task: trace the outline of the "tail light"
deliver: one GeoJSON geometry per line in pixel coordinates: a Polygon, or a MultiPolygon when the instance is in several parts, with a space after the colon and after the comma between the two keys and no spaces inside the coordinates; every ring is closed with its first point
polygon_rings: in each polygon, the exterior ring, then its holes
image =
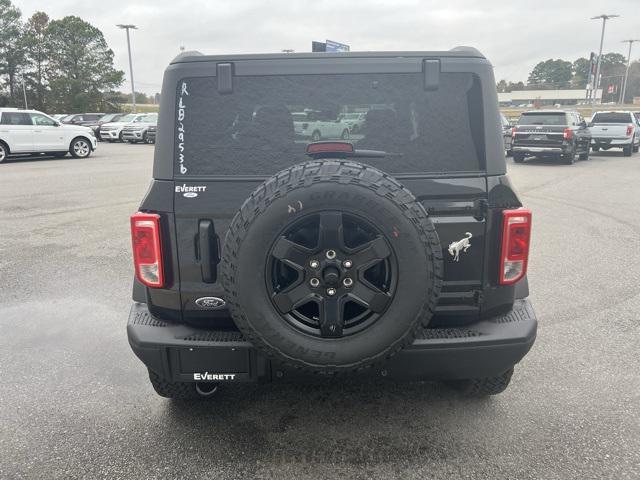
{"type": "Polygon", "coordinates": [[[571,140],[573,137],[573,130],[569,128],[565,128],[563,132],[563,138],[566,140],[571,140]]]}
{"type": "Polygon", "coordinates": [[[523,278],[527,270],[529,252],[532,214],[529,210],[525,209],[503,210],[503,229],[500,272],[500,284],[505,285],[513,284],[523,278]]]}
{"type": "Polygon", "coordinates": [[[626,135],[628,137],[632,135],[633,131],[633,126],[634,125],[630,124],[627,126],[626,135]]]}
{"type": "Polygon", "coordinates": [[[516,135],[516,128],[514,127],[512,128],[511,129],[511,133],[512,139],[514,139],[516,135]]]}
{"type": "Polygon", "coordinates": [[[157,214],[149,214],[139,212],[131,216],[131,228],[133,255],[136,276],[139,281],[148,287],[160,288],[164,287],[164,276],[160,235],[160,216],[157,214]]]}

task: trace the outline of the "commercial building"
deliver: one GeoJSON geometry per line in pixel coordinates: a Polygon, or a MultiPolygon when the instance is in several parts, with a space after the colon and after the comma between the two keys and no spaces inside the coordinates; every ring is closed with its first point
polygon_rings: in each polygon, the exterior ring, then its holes
{"type": "MultiPolygon", "coordinates": [[[[506,93],[498,93],[499,102],[501,106],[509,107],[526,107],[556,105],[577,105],[591,103],[587,96],[587,90],[583,89],[567,89],[565,90],[530,90],[514,91],[506,93]]],[[[600,88],[596,94],[596,103],[599,103],[602,97],[602,91],[600,88]]]]}

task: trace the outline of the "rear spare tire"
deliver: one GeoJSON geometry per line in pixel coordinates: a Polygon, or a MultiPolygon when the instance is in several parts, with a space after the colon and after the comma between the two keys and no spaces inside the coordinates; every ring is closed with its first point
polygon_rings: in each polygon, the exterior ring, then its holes
{"type": "Polygon", "coordinates": [[[442,283],[442,251],[436,231],[424,208],[407,189],[381,171],[355,162],[337,161],[310,161],[279,172],[257,188],[245,202],[232,221],[225,239],[222,257],[222,279],[233,320],[248,340],[272,358],[290,366],[320,373],[348,372],[363,368],[387,359],[412,342],[418,330],[427,325],[433,314],[442,283]]]}

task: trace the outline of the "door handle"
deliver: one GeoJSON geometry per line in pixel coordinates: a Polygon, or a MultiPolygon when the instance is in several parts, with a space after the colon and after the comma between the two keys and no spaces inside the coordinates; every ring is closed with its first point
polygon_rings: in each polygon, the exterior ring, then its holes
{"type": "Polygon", "coordinates": [[[212,220],[200,220],[198,228],[198,236],[199,254],[202,278],[205,283],[215,283],[217,276],[217,271],[216,267],[218,262],[217,241],[212,220]]]}

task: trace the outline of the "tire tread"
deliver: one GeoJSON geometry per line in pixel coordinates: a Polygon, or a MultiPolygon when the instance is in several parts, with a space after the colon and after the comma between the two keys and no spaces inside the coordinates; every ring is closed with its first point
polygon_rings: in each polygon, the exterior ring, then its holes
{"type": "Polygon", "coordinates": [[[237,326],[247,340],[271,358],[275,357],[285,365],[318,373],[331,373],[357,371],[379,363],[391,357],[413,342],[420,330],[427,326],[434,313],[443,279],[443,263],[441,246],[435,227],[429,219],[426,211],[409,190],[392,177],[372,167],[351,161],[317,160],[295,165],[277,173],[257,188],[245,201],[231,222],[224,243],[221,272],[222,282],[226,292],[229,308],[237,326]],[[432,267],[430,273],[430,291],[425,293],[425,300],[414,324],[403,337],[393,343],[386,349],[373,357],[368,357],[348,365],[317,365],[292,357],[268,344],[251,328],[238,299],[239,295],[234,286],[240,247],[253,221],[260,215],[277,199],[294,190],[307,187],[320,182],[357,185],[364,187],[389,200],[396,206],[400,213],[413,223],[427,252],[429,263],[432,267]]]}

